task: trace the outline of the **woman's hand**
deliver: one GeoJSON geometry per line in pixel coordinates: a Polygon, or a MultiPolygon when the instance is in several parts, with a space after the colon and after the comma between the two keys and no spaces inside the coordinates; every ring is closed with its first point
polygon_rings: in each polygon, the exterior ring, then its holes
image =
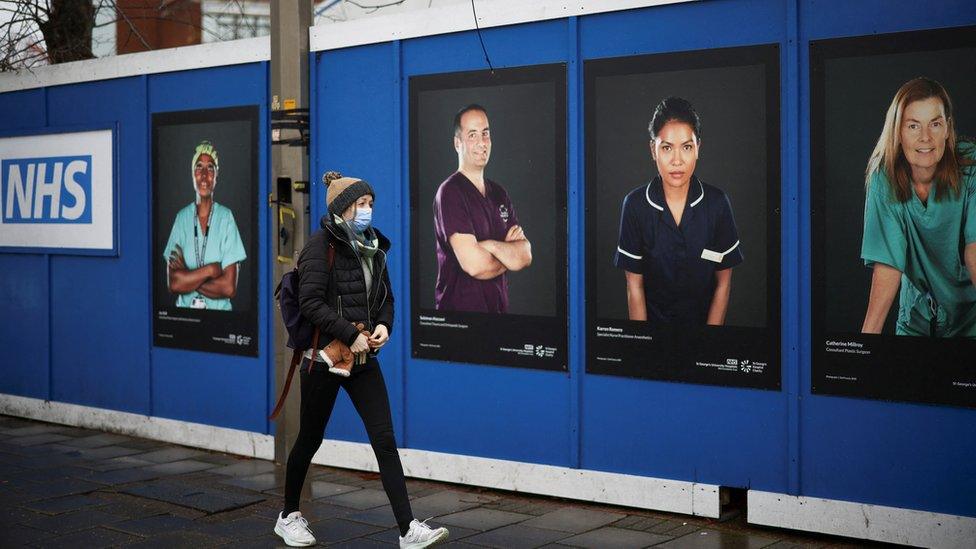
{"type": "Polygon", "coordinates": [[[382,324],[377,325],[369,339],[369,344],[372,349],[378,349],[384,345],[388,341],[389,337],[388,330],[386,326],[382,324]]]}
{"type": "Polygon", "coordinates": [[[354,354],[358,354],[368,352],[370,348],[368,339],[364,334],[360,333],[354,342],[350,347],[350,349],[354,354]]]}

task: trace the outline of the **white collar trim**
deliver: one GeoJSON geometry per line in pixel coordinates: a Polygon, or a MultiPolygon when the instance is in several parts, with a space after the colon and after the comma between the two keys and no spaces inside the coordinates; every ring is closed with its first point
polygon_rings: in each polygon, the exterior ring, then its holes
{"type": "Polygon", "coordinates": [[[702,185],[700,181],[699,182],[700,192],[700,196],[694,201],[690,204],[690,207],[694,207],[699,203],[701,202],[704,196],[704,190],[702,185]]]}
{"type": "Polygon", "coordinates": [[[645,196],[648,203],[654,208],[660,211],[664,211],[663,207],[653,202],[650,197],[650,191],[653,180],[647,186],[645,192],[645,196]]]}
{"type": "MultiPolygon", "coordinates": [[[[648,184],[645,190],[645,196],[648,203],[654,208],[660,211],[664,211],[664,208],[651,200],[650,195],[650,191],[653,181],[648,184]]],[[[694,207],[702,201],[704,197],[704,189],[699,179],[700,196],[692,202],[689,207],[694,207]]]]}

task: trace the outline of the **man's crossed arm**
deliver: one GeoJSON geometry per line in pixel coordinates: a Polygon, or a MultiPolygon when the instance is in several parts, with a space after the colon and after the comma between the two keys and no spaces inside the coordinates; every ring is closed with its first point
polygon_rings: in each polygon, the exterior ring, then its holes
{"type": "Polygon", "coordinates": [[[524,234],[520,226],[516,225],[510,228],[506,235],[505,241],[489,240],[477,241],[474,235],[465,233],[457,233],[451,236],[449,241],[461,267],[468,275],[480,280],[488,280],[496,277],[507,271],[518,271],[530,265],[532,261],[531,244],[524,234]]]}
{"type": "Polygon", "coordinates": [[[236,296],[237,280],[237,263],[229,265],[225,269],[221,269],[220,263],[213,263],[204,265],[196,269],[187,269],[181,248],[178,244],[171,254],[168,261],[168,280],[170,293],[183,294],[195,291],[211,299],[232,298],[236,296]]]}

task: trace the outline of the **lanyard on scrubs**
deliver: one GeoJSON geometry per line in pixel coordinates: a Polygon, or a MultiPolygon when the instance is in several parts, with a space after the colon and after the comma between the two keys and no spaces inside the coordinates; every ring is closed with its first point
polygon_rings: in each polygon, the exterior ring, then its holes
{"type": "Polygon", "coordinates": [[[199,223],[198,215],[194,217],[194,249],[196,257],[196,268],[199,268],[203,266],[203,260],[205,256],[209,232],[211,228],[211,223],[213,211],[213,204],[208,215],[208,227],[203,236],[201,248],[197,232],[202,232],[202,228],[198,231],[199,223]]]}

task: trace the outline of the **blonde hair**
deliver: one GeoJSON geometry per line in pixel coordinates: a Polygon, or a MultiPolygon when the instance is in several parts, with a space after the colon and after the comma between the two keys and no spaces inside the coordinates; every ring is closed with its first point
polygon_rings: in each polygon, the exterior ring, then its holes
{"type": "Polygon", "coordinates": [[[952,103],[947,91],[939,82],[925,77],[919,77],[904,83],[897,91],[887,111],[883,128],[880,136],[868,162],[865,174],[865,184],[870,186],[870,179],[875,172],[883,172],[898,201],[904,203],[912,197],[912,172],[902,149],[900,131],[904,112],[908,105],[914,102],[934,97],[940,100],[943,106],[947,127],[947,135],[945,151],[936,168],[935,179],[935,201],[941,201],[949,191],[958,196],[961,183],[961,167],[972,163],[957,152],[957,139],[952,112],[952,103]]]}

